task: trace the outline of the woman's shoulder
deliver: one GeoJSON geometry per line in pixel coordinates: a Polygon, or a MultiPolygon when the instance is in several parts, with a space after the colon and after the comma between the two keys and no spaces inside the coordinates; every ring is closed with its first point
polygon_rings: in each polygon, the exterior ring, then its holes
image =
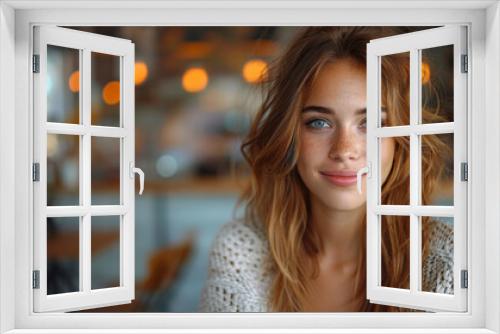
{"type": "Polygon", "coordinates": [[[445,218],[434,218],[428,222],[429,226],[428,231],[428,237],[430,241],[430,247],[435,253],[439,253],[443,256],[453,256],[453,239],[454,239],[452,222],[448,222],[445,218]]]}
{"type": "Polygon", "coordinates": [[[256,223],[248,222],[242,219],[235,219],[223,225],[218,232],[215,240],[221,242],[221,241],[226,243],[230,241],[234,247],[249,246],[258,247],[256,248],[263,247],[267,244],[267,241],[263,227],[256,223]]]}
{"type": "Polygon", "coordinates": [[[218,312],[264,312],[267,308],[267,295],[272,278],[272,268],[269,263],[269,253],[266,236],[262,227],[239,220],[234,220],[223,225],[219,230],[213,242],[210,250],[208,268],[208,278],[202,295],[201,306],[201,311],[218,312]]]}
{"type": "Polygon", "coordinates": [[[267,263],[269,252],[267,240],[263,227],[253,223],[249,223],[242,220],[233,220],[223,225],[218,232],[212,246],[210,254],[210,260],[220,262],[216,264],[223,265],[228,272],[239,276],[244,275],[261,274],[263,270],[267,269],[267,263]]]}
{"type": "Polygon", "coordinates": [[[427,256],[423,263],[424,291],[436,292],[440,293],[453,294],[454,287],[453,276],[453,269],[454,263],[453,259],[454,245],[453,225],[443,219],[433,219],[428,221],[427,235],[429,251],[427,256]]]}

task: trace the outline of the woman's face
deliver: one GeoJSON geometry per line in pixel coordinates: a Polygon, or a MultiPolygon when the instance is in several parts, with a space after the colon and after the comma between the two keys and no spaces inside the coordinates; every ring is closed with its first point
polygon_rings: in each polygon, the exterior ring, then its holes
{"type": "MultiPolygon", "coordinates": [[[[353,210],[362,207],[366,200],[366,175],[363,176],[362,194],[358,193],[356,183],[356,174],[358,170],[366,166],[366,76],[365,69],[350,59],[342,59],[328,64],[323,67],[309,89],[305,99],[305,103],[301,114],[300,154],[298,158],[298,171],[304,183],[311,193],[312,199],[333,210],[353,210]]],[[[382,183],[387,177],[392,165],[395,144],[393,138],[384,138],[381,145],[382,155],[382,183]]],[[[384,111],[382,115],[382,123],[387,116],[384,111]]]]}

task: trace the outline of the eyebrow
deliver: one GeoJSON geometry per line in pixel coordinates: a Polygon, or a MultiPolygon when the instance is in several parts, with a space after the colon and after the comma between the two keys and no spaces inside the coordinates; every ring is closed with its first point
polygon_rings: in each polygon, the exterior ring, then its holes
{"type": "MultiPolygon", "coordinates": [[[[313,112],[315,112],[327,114],[335,114],[334,110],[327,107],[320,106],[316,106],[312,105],[313,106],[307,106],[302,109],[302,113],[313,112]]],[[[366,114],[366,108],[361,108],[363,109],[357,109],[355,113],[356,115],[361,114],[366,114]]],[[[387,113],[387,109],[383,107],[381,109],[382,114],[383,113],[387,113]]]]}

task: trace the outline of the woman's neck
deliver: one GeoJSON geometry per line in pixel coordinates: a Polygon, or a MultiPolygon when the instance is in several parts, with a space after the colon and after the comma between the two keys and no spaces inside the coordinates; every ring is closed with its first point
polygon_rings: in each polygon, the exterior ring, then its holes
{"type": "Polygon", "coordinates": [[[328,255],[336,260],[334,262],[343,262],[352,260],[356,258],[360,255],[361,245],[363,241],[361,237],[364,217],[366,213],[364,206],[353,210],[337,210],[326,207],[320,200],[314,199],[311,202],[311,221],[313,228],[317,231],[322,243],[322,255],[328,255]]]}

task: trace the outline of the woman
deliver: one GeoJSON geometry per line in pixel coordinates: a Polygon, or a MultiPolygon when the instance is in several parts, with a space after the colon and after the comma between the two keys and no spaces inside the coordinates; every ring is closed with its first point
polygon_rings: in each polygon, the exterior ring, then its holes
{"type": "MultiPolygon", "coordinates": [[[[251,183],[241,199],[246,204],[245,219],[225,225],[218,234],[210,255],[208,279],[202,296],[201,310],[210,312],[289,311],[329,312],[384,311],[401,311],[405,309],[372,304],[366,299],[365,265],[366,193],[359,194],[356,189],[355,176],[357,171],[366,165],[366,47],[370,40],[400,33],[396,28],[367,27],[313,27],[305,30],[293,41],[289,49],[269,72],[266,98],[241,149],[251,168],[251,183]]],[[[423,290],[452,293],[453,244],[452,229],[446,225],[423,217],[423,290]]],[[[409,222],[406,216],[383,216],[382,286],[409,288],[409,222]]],[[[382,139],[382,204],[409,204],[409,141],[403,137],[382,139]]],[[[408,89],[409,78],[408,59],[400,55],[385,57],[382,64],[383,104],[382,125],[409,124],[408,89]]],[[[449,150],[448,145],[435,136],[424,136],[422,146],[423,204],[429,203],[429,196],[443,167],[436,163],[436,158],[449,150]]],[[[436,111],[424,107],[423,118],[430,122],[440,121],[436,111]]]]}

